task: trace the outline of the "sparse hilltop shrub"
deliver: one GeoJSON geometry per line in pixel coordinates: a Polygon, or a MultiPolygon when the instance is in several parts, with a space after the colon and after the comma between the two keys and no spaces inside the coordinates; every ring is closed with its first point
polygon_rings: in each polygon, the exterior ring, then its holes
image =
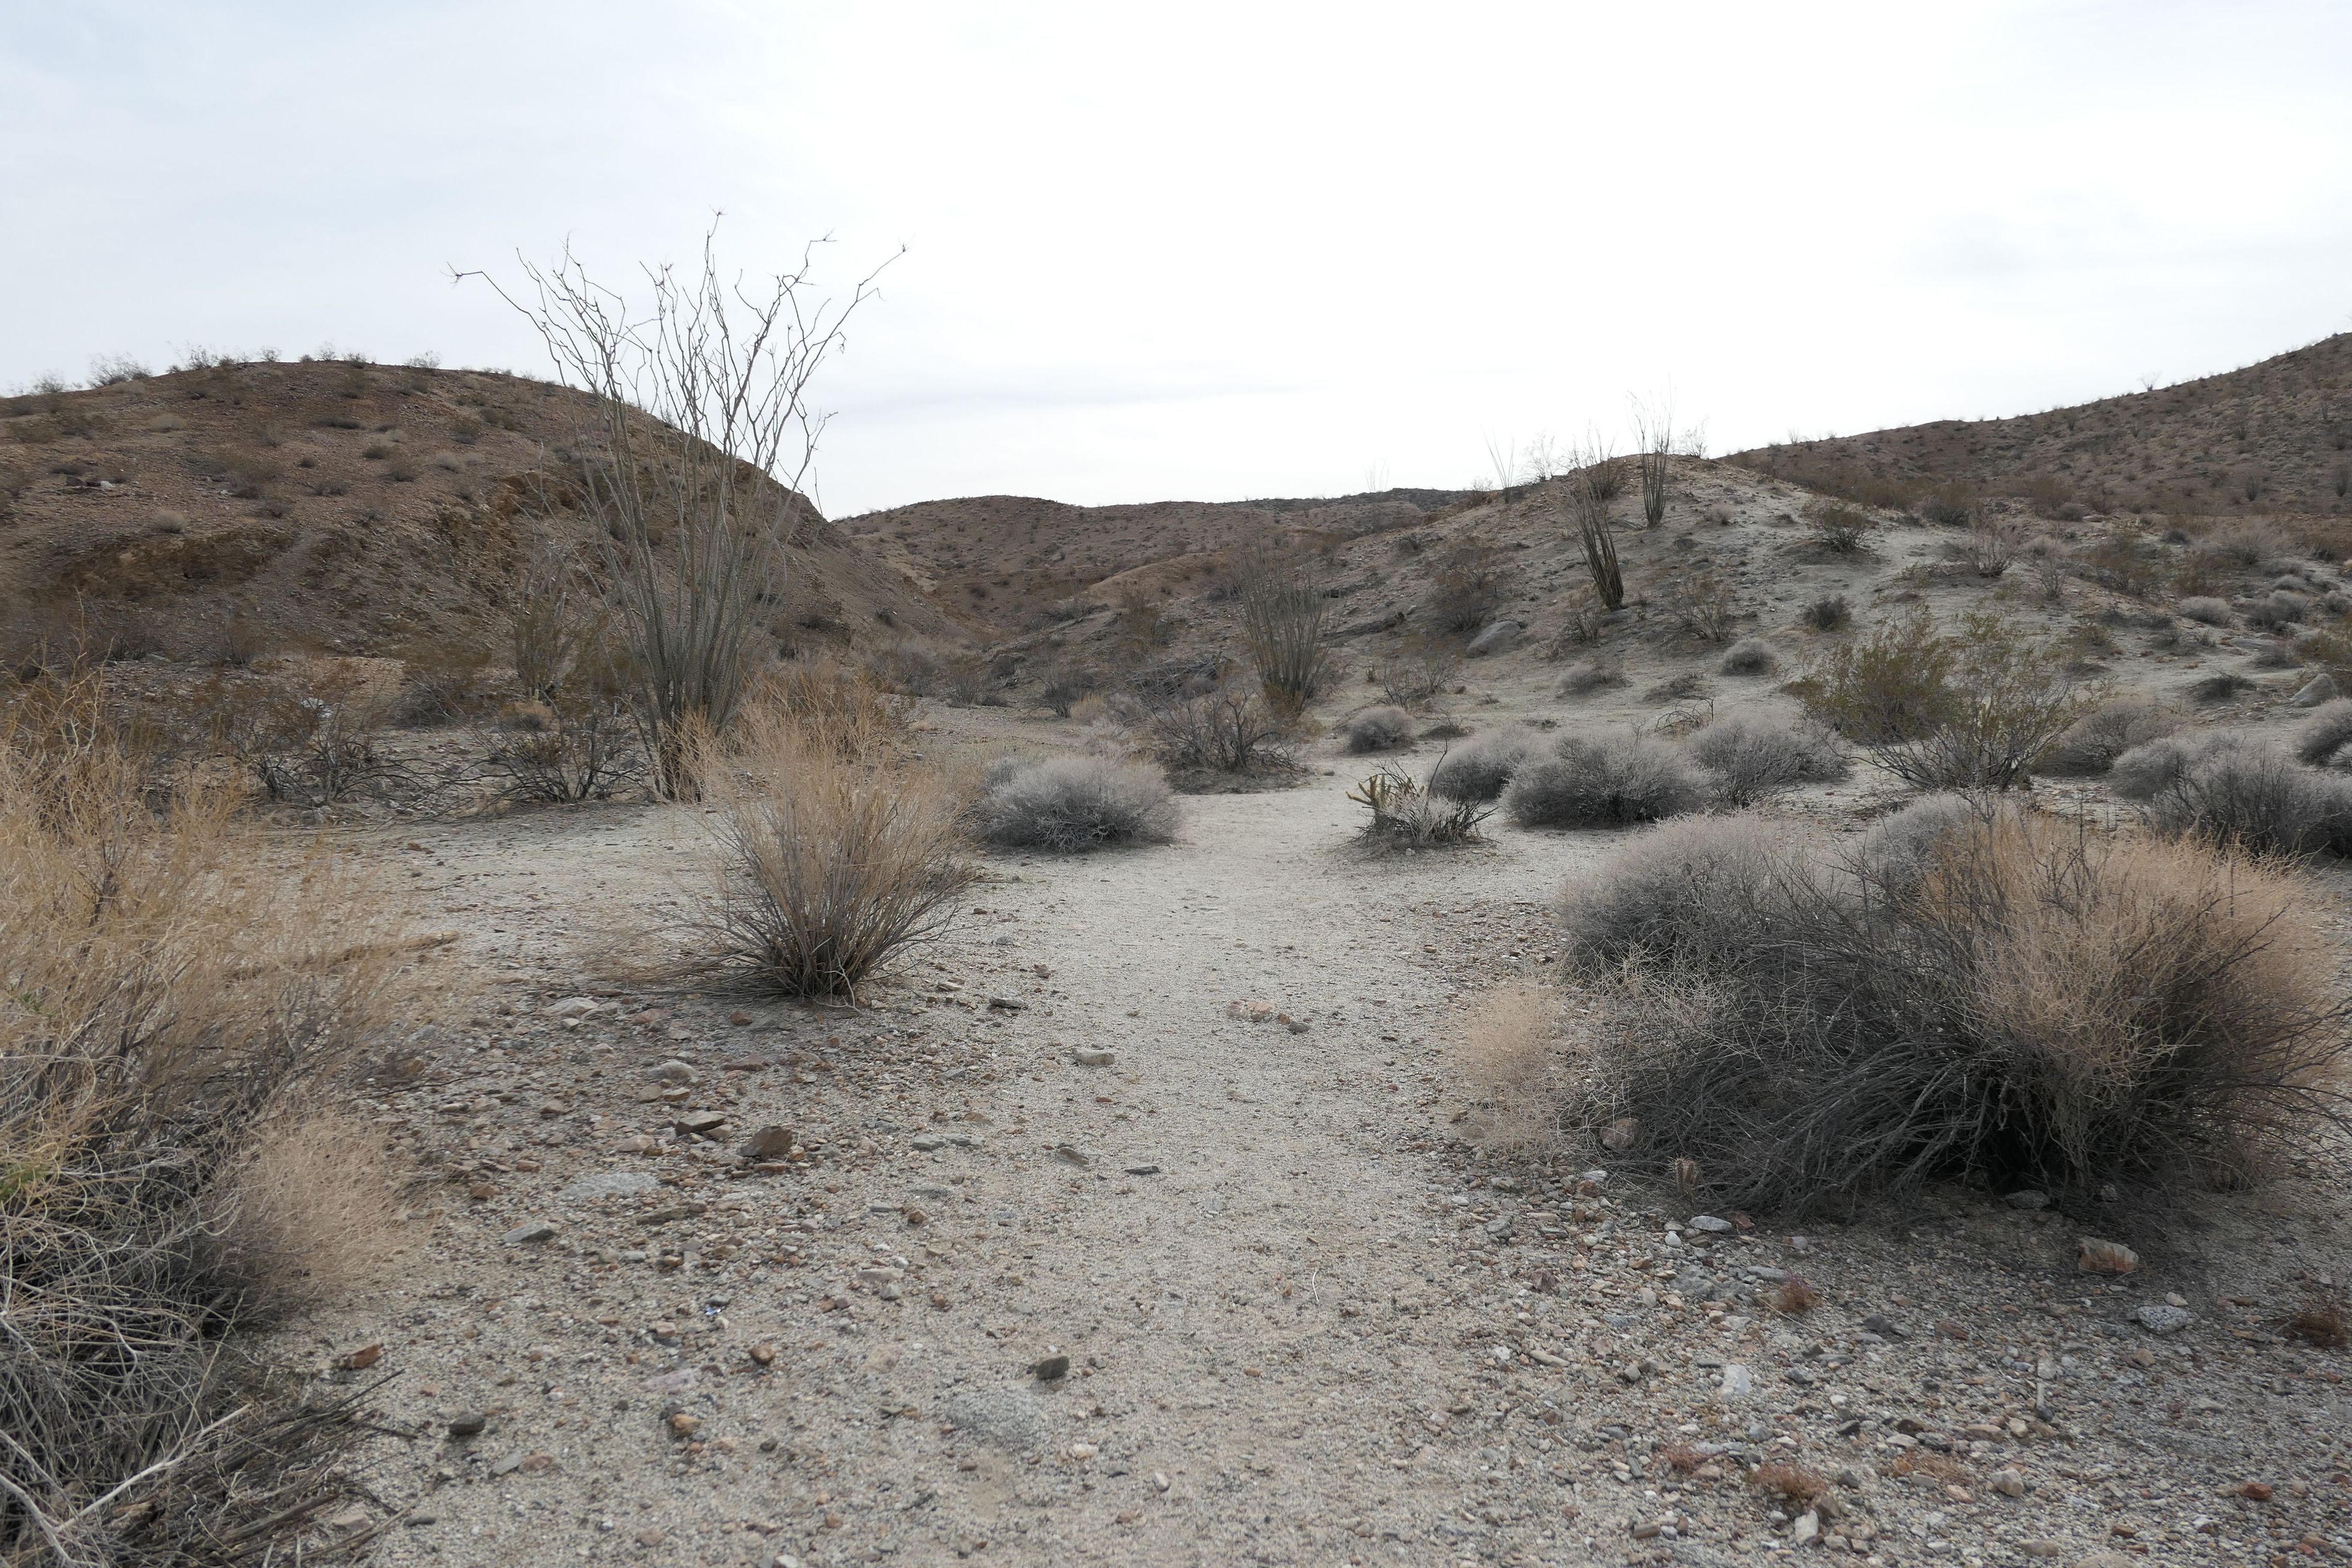
{"type": "Polygon", "coordinates": [[[1371,848],[1418,849],[1456,847],[1481,839],[1481,826],[1496,809],[1491,803],[1464,800],[1433,794],[1400,767],[1389,763],[1362,781],[1348,796],[1370,813],[1370,820],[1359,830],[1359,842],[1371,848]]]}
{"type": "Polygon", "coordinates": [[[2304,768],[2284,752],[2267,745],[2241,744],[2213,747],[2190,756],[2171,778],[2147,796],[2144,812],[2156,832],[2170,837],[2192,837],[2260,854],[2293,856],[2322,853],[2352,854],[2352,779],[2304,768]]]}
{"type": "Polygon", "coordinates": [[[289,1562],[318,1514],[352,1490],[340,1467],[366,1432],[362,1405],[311,1402],[259,1360],[247,1334],[351,1287],[383,1259],[393,1218],[382,1143],[339,1112],[352,1066],[389,1044],[404,1005],[389,955],[399,945],[379,896],[326,861],[274,870],[272,843],[237,817],[225,792],[192,781],[159,798],[150,761],[119,740],[96,679],[77,675],[16,691],[0,713],[0,971],[8,980],[0,1022],[0,1560],[33,1564],[289,1562]]]}
{"type": "Polygon", "coordinates": [[[1432,792],[1462,800],[1485,802],[1498,799],[1515,773],[1523,766],[1542,754],[1546,743],[1542,736],[1523,727],[1513,727],[1479,732],[1448,753],[1433,770],[1427,786],[1432,792]]]}
{"type": "Polygon", "coordinates": [[[2338,698],[2316,707],[2298,731],[2295,741],[2295,754],[2302,763],[2314,766],[2326,766],[2336,762],[2347,742],[2352,742],[2352,699],[2338,698]]]}
{"type": "Polygon", "coordinates": [[[1636,840],[1598,877],[1571,883],[1561,910],[1599,1003],[1588,1034],[1574,1042],[1566,1124],[1609,1133],[1612,1161],[1703,1186],[1714,1205],[1790,1210],[1849,1203],[1856,1194],[1945,1178],[2084,1193],[2109,1181],[2162,1182],[2244,1166],[2265,1144],[2294,1143],[2343,1124],[2345,1105],[2331,1079],[2348,1044],[2334,963],[2308,896],[2292,878],[2235,849],[2189,840],[2105,836],[2003,805],[1937,814],[1915,872],[1893,887],[1832,856],[1820,837],[1737,817],[1674,825],[1636,840]]]}
{"type": "Polygon", "coordinates": [[[1525,826],[1557,827],[1606,826],[1656,821],[1693,808],[1703,802],[1706,784],[1695,767],[1675,747],[1633,735],[1590,740],[1572,736],[1562,739],[1550,752],[1527,763],[1511,776],[1503,805],[1514,822],[1525,826]]]}
{"type": "Polygon", "coordinates": [[[1402,706],[1383,705],[1360,710],[1348,720],[1345,729],[1347,750],[1357,754],[1394,749],[1409,742],[1412,734],[1412,718],[1402,706]]]}
{"type": "Polygon", "coordinates": [[[2226,601],[2210,595],[2190,595],[2179,601],[2177,611],[2184,617],[2209,626],[2226,627],[2234,624],[2234,616],[2226,601]]]}
{"type": "Polygon", "coordinates": [[[1843,630],[1852,622],[1851,605],[1843,595],[1831,595],[1811,602],[1800,616],[1802,623],[1814,631],[1826,633],[1843,630]]]}
{"type": "Polygon", "coordinates": [[[1779,658],[1769,645],[1756,637],[1746,637],[1737,642],[1727,649],[1718,666],[1719,672],[1727,676],[1769,676],[1779,668],[1779,658]]]}
{"type": "Polygon", "coordinates": [[[2236,747],[2242,742],[2234,736],[2210,731],[2167,735],[2129,749],[2114,759],[2108,771],[2109,785],[2119,798],[2141,802],[2149,800],[2181,778],[2192,763],[2215,752],[2236,747]]]}
{"type": "Polygon", "coordinates": [[[2033,758],[2078,717],[2084,703],[2066,657],[2054,646],[2021,637],[1994,612],[1972,610],[1944,629],[1923,608],[1906,619],[1883,623],[1867,635],[1838,647],[1792,688],[1811,718],[1869,750],[1880,766],[1920,788],[2011,787],[2025,782],[2033,758]]]}
{"type": "Polygon", "coordinates": [[[1032,848],[1064,854],[1124,845],[1166,843],[1175,835],[1179,813],[1165,779],[1156,767],[1100,758],[1077,757],[998,765],[973,813],[979,837],[1000,847],[1032,848]]]}
{"type": "Polygon", "coordinates": [[[2035,772],[2051,776],[2087,777],[2105,773],[2125,752],[2171,733],[2179,725],[2179,717],[2172,710],[2146,698],[2127,697],[2103,701],[2078,719],[2042,748],[2032,763],[2035,772]]]}
{"type": "Polygon", "coordinates": [[[1873,523],[1867,513],[1833,501],[1821,500],[1807,508],[1807,519],[1812,527],[1817,542],[1823,548],[1836,554],[1853,554],[1861,552],[1873,523]]]}
{"type": "Polygon", "coordinates": [[[1716,721],[1696,731],[1686,743],[1691,759],[1714,776],[1717,794],[1726,804],[1742,807],[1811,784],[1832,782],[1850,776],[1852,764],[1831,734],[1813,725],[1790,723],[1758,715],[1738,714],[1716,721]]]}

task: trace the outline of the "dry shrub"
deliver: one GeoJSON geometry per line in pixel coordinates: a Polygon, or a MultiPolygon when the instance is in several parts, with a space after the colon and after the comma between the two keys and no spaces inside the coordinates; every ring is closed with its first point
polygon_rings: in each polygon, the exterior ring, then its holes
{"type": "Polygon", "coordinates": [[[1690,757],[1715,777],[1718,795],[1727,804],[1743,807],[1810,784],[1837,781],[1850,775],[1853,766],[1832,735],[1816,726],[1779,721],[1759,715],[1736,714],[1699,730],[1687,742],[1690,757]]]}
{"type": "Polygon", "coordinates": [[[693,928],[698,942],[682,967],[703,980],[774,994],[850,999],[906,950],[937,935],[953,915],[955,900],[976,875],[964,855],[961,802],[954,785],[938,768],[916,760],[857,751],[856,724],[827,728],[826,709],[801,712],[774,697],[738,711],[734,736],[724,745],[705,739],[693,763],[707,799],[719,809],[719,852],[712,889],[693,928]]]}
{"type": "Polygon", "coordinates": [[[2316,707],[2296,735],[2294,745],[2297,760],[2313,766],[2326,766],[2336,760],[2347,742],[2352,742],[2352,699],[2338,698],[2316,707]]]}
{"type": "Polygon", "coordinates": [[[2107,773],[2124,752],[2171,733],[2179,725],[2179,716],[2167,707],[2146,698],[2125,697],[2104,701],[2082,716],[2043,747],[2032,764],[2035,772],[2049,776],[2095,776],[2107,773]]]}
{"type": "Polygon", "coordinates": [[[2327,1300],[2305,1304],[2289,1317],[2284,1326],[2285,1336],[2323,1349],[2340,1350],[2352,1342],[2352,1332],[2347,1332],[2346,1315],[2340,1306],[2327,1300]]]}
{"type": "Polygon", "coordinates": [[[1008,761],[994,770],[973,813],[975,831],[983,841],[999,847],[1072,853],[1115,846],[1168,843],[1179,824],[1179,812],[1164,777],[1156,767],[1095,757],[1066,757],[1032,763],[1008,761]]]}
{"type": "Polygon", "coordinates": [[[1496,808],[1489,803],[1464,800],[1433,794],[1403,770],[1390,763],[1366,778],[1349,795],[1348,799],[1367,808],[1372,816],[1359,832],[1359,842],[1371,848],[1414,849],[1451,847],[1480,840],[1482,826],[1496,808]]]}
{"type": "Polygon", "coordinates": [[[1464,658],[1458,646],[1450,640],[1416,632],[1402,638],[1395,657],[1376,663],[1370,673],[1388,703],[1411,709],[1424,704],[1455,684],[1464,658]]]}
{"type": "Polygon", "coordinates": [[[192,784],[159,799],[148,761],[115,742],[99,683],[81,675],[41,693],[19,693],[0,725],[0,967],[9,983],[0,1018],[0,1283],[9,1346],[0,1364],[0,1562],[79,1563],[248,1563],[284,1553],[317,1511],[344,1493],[334,1467],[362,1433],[351,1405],[308,1406],[253,1357],[239,1334],[331,1292],[372,1261],[385,1217],[382,1148],[324,1112],[343,1070],[385,1038],[399,1001],[374,900],[333,862],[272,868],[269,846],[219,792],[192,784]]]}
{"type": "Polygon", "coordinates": [[[1256,665],[1265,702],[1282,715],[1295,715],[1324,689],[1330,680],[1333,667],[1322,644],[1322,629],[1329,601],[1324,591],[1323,574],[1311,557],[1300,552],[1285,554],[1255,547],[1235,554],[1233,570],[1243,639],[1256,665]]]}
{"type": "Polygon", "coordinates": [[[1151,747],[1160,760],[1180,773],[1245,774],[1286,771],[1295,766],[1287,744],[1289,727],[1256,693],[1229,690],[1172,702],[1153,713],[1150,723],[1151,747]]]}
{"type": "Polygon", "coordinates": [[[1848,506],[1824,500],[1808,505],[1806,515],[1822,547],[1836,554],[1853,554],[1861,552],[1874,521],[1867,514],[1848,506]]]}
{"type": "Polygon", "coordinates": [[[2177,607],[2179,614],[2188,619],[2210,626],[2226,627],[2233,625],[2234,617],[2227,601],[2210,595],[2191,595],[2182,599],[2177,607]]]}
{"type": "Polygon", "coordinates": [[[1790,1504],[1807,1507],[1830,1490],[1829,1479],[1818,1473],[1788,1461],[1776,1461],[1759,1466],[1748,1477],[1750,1485],[1790,1504]]]}
{"type": "Polygon", "coordinates": [[[1849,601],[1843,595],[1827,596],[1808,604],[1801,615],[1801,621],[1813,631],[1828,633],[1842,630],[1851,624],[1852,611],[1849,601]]]}
{"type": "Polygon", "coordinates": [[[1703,801],[1706,786],[1698,772],[1675,747],[1628,734],[1592,740],[1573,736],[1561,739],[1550,755],[1529,762],[1513,774],[1503,803],[1514,822],[1525,826],[1586,827],[1656,821],[1692,808],[1703,801]]]}
{"type": "Polygon", "coordinates": [[[2346,1012],[2310,895],[2289,875],[2236,849],[2191,840],[2098,836],[2079,826],[1994,807],[1942,822],[1907,878],[1883,879],[1863,858],[1834,863],[1814,841],[1733,819],[1682,831],[1669,858],[1653,837],[1565,897],[1567,924],[1586,942],[1601,1003],[1568,1113],[1577,1126],[1639,1130],[1616,1160],[1661,1173],[1688,1158],[1713,1175],[1723,1203],[1789,1209],[1942,1176],[2070,1191],[2242,1167],[2266,1143],[2304,1142],[2346,1120],[2334,1076],[2347,1049],[2346,1012]]]}
{"type": "Polygon", "coordinates": [[[1515,773],[1544,752],[1545,738],[1532,730],[1516,726],[1479,732],[1444,757],[1433,770],[1427,786],[1433,793],[1462,800],[1492,801],[1500,797],[1515,773]]]}
{"type": "Polygon", "coordinates": [[[1727,676],[1769,676],[1779,668],[1778,656],[1769,644],[1757,637],[1746,637],[1732,645],[1717,666],[1719,672],[1727,676]]]}
{"type": "Polygon", "coordinates": [[[1454,1053],[1475,1107],[1468,1131],[1475,1142],[1499,1153],[1520,1154],[1538,1153],[1554,1140],[1561,1096],[1560,1011],[1557,994],[1531,983],[1520,983],[1490,991],[1472,1007],[1463,1022],[1454,1053]]]}
{"type": "Polygon", "coordinates": [[[1612,657],[1583,661],[1570,668],[1562,678],[1559,689],[1561,696],[1583,696],[1601,689],[1627,684],[1621,659],[1612,657]]]}
{"type": "Polygon", "coordinates": [[[2136,746],[2116,756],[2107,771],[2109,785],[2120,799],[2147,802],[2175,784],[2193,763],[2216,752],[2232,749],[2243,743],[2239,737],[2214,731],[2170,734],[2136,746]]]}
{"type": "Polygon", "coordinates": [[[2195,837],[2263,855],[2296,856],[2325,852],[2341,855],[2352,853],[2352,779],[2308,770],[2270,745],[2217,744],[2188,758],[2174,775],[2147,797],[2144,810],[2148,824],[2161,836],[2195,837]]]}
{"type": "Polygon", "coordinates": [[[1885,1474],[1899,1478],[1919,1475],[1945,1484],[1964,1484],[1969,1479],[1968,1471],[1962,1464],[1949,1456],[1922,1447],[1904,1448],[1885,1468],[1885,1474]]]}
{"type": "Polygon", "coordinates": [[[1409,742],[1412,732],[1412,719],[1402,706],[1385,705],[1362,710],[1349,719],[1345,727],[1347,750],[1356,754],[1393,749],[1409,742]]]}

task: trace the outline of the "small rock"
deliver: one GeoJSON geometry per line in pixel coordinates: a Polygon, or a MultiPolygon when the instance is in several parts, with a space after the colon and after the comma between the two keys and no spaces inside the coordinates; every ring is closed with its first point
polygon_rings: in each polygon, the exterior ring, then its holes
{"type": "Polygon", "coordinates": [[[2136,1252],[2122,1244],[2093,1237],[2078,1237],[2078,1271],[2120,1275],[2132,1273],[2139,1268],[2140,1260],[2136,1252]]]}
{"type": "Polygon", "coordinates": [[[1116,1052],[1108,1047],[1075,1047],[1071,1053],[1072,1061],[1076,1065],[1087,1067],[1109,1067],[1116,1064],[1116,1052]]]}
{"type": "Polygon", "coordinates": [[[2021,1497],[2026,1489],[2024,1479],[2021,1472],[2013,1468],[2004,1468],[1995,1473],[1990,1483],[1992,1489],[2003,1496],[2013,1498],[2021,1497]]]}
{"type": "Polygon", "coordinates": [[[702,1419],[688,1412],[680,1411],[671,1415],[667,1421],[668,1427],[673,1436],[679,1438],[692,1438],[702,1427],[702,1419]]]}
{"type": "Polygon", "coordinates": [[[666,1532],[658,1527],[649,1527],[635,1532],[634,1540],[641,1546],[650,1548],[661,1546],[666,1540],[666,1532]]]}
{"type": "Polygon", "coordinates": [[[793,1135],[791,1129],[777,1124],[769,1124],[753,1132],[740,1147],[740,1152],[745,1158],[756,1161],[776,1161],[788,1156],[793,1145],[793,1135]]]}
{"type": "Polygon", "coordinates": [[[581,1176],[562,1188],[557,1195],[559,1203],[577,1203],[609,1196],[634,1195],[656,1190],[659,1184],[653,1173],[643,1172],[613,1172],[581,1176]]]}
{"type": "Polygon", "coordinates": [[[585,996],[575,996],[559,1001],[545,1009],[548,1016],[562,1019],[577,1019],[598,1011],[601,1005],[593,998],[585,996]]]}
{"type": "Polygon", "coordinates": [[[2259,1502],[2269,1502],[2274,1495],[2273,1487],[2265,1483],[2249,1480],[2236,1489],[2237,1495],[2249,1500],[2259,1502]]]}
{"type": "Polygon", "coordinates": [[[728,1119],[723,1113],[713,1111],[697,1112],[679,1119],[674,1124],[674,1130],[683,1135],[707,1137],[716,1132],[726,1124],[728,1119]]]}
{"type": "Polygon", "coordinates": [[[935,1134],[920,1134],[911,1139],[911,1147],[919,1152],[932,1152],[946,1146],[947,1139],[942,1136],[935,1134]]]}
{"type": "Polygon", "coordinates": [[[1092,1156],[1085,1151],[1072,1144],[1063,1143],[1055,1146],[1052,1151],[1053,1157],[1058,1162],[1083,1168],[1092,1163],[1092,1156]]]}
{"type": "Polygon", "coordinates": [[[2185,1328],[2192,1320],[2192,1314],[2184,1309],[2166,1304],[2147,1304],[2135,1309],[2132,1317],[2153,1334],[2168,1335],[2185,1328]]]}
{"type": "Polygon", "coordinates": [[[2329,674],[2323,671],[2299,689],[2289,700],[2289,705],[2297,708],[2312,708],[2335,699],[2339,695],[2336,684],[2329,674]]]}
{"type": "Polygon", "coordinates": [[[1153,1163],[1142,1163],[1124,1167],[1125,1174],[1136,1176],[1148,1176],[1160,1173],[1161,1166],[1153,1163]]]}
{"type": "Polygon", "coordinates": [[[2048,1194],[2038,1190],[2028,1189],[2014,1192],[2007,1195],[2004,1201],[2011,1208],[2023,1211],[2037,1211],[2048,1208],[2051,1200],[2048,1194]]]}
{"type": "Polygon", "coordinates": [[[658,1082],[690,1085],[698,1081],[698,1074],[691,1065],[680,1059],[671,1058],[647,1070],[646,1078],[658,1082]]]}
{"type": "Polygon", "coordinates": [[[739,1008],[730,1012],[729,1020],[731,1025],[738,1026],[749,1026],[754,1021],[752,1015],[746,1011],[739,1008]]]}
{"type": "Polygon", "coordinates": [[[1066,1378],[1070,1371],[1071,1358],[1065,1353],[1044,1358],[1033,1364],[1030,1371],[1039,1382],[1055,1382],[1066,1378]]]}
{"type": "Polygon", "coordinates": [[[657,1152],[661,1147],[658,1140],[646,1134],[636,1134],[621,1138],[614,1146],[615,1152],[637,1154],[657,1152]]]}
{"type": "Polygon", "coordinates": [[[1790,1539],[1792,1544],[1800,1548],[1812,1545],[1821,1535],[1821,1520],[1817,1511],[1809,1510],[1798,1517],[1791,1527],[1790,1539]]]}
{"type": "Polygon", "coordinates": [[[1227,1016],[1246,1022],[1260,1023],[1273,1021],[1278,1011],[1274,1005],[1261,1000],[1244,999],[1229,1002],[1226,1009],[1227,1016]]]}
{"type": "Polygon", "coordinates": [[[1753,1373],[1749,1367],[1737,1363],[1724,1365],[1717,1397],[1723,1403],[1728,1404],[1743,1400],[1754,1393],[1755,1385],[1753,1373]]]}
{"type": "Polygon", "coordinates": [[[1601,1141],[1604,1147],[1613,1152],[1621,1152],[1631,1147],[1638,1135],[1640,1125],[1638,1118],[1625,1117],[1612,1121],[1601,1132],[1601,1141]]]}
{"type": "Polygon", "coordinates": [[[447,1423],[446,1431],[451,1439],[466,1439],[478,1436],[486,1429],[488,1417],[486,1413],[478,1411],[465,1411],[453,1415],[447,1423]]]}
{"type": "Polygon", "coordinates": [[[1018,1011],[1026,1010],[1029,1005],[1024,1001],[1004,995],[990,995],[987,1000],[987,1005],[991,1010],[1004,1011],[1018,1011]]]}
{"type": "Polygon", "coordinates": [[[551,1239],[556,1234],[555,1226],[546,1222],[525,1222],[505,1233],[501,1238],[502,1245],[512,1246],[542,1242],[551,1239]]]}
{"type": "Polygon", "coordinates": [[[1727,1233],[1735,1228],[1730,1220],[1709,1215],[1699,1215],[1692,1217],[1688,1223],[1690,1228],[1711,1234],[1727,1233]]]}
{"type": "Polygon", "coordinates": [[[885,1266],[871,1266],[858,1269],[856,1279],[871,1289],[898,1283],[903,1277],[903,1271],[894,1267],[885,1266]]]}
{"type": "Polygon", "coordinates": [[[1862,1321],[1862,1327],[1866,1331],[1891,1341],[1907,1338],[1909,1333],[1884,1314],[1874,1313],[1867,1316],[1862,1321]]]}
{"type": "Polygon", "coordinates": [[[373,1365],[382,1358],[383,1348],[381,1342],[374,1342],[353,1350],[338,1358],[335,1364],[338,1369],[347,1371],[364,1370],[373,1365]]]}

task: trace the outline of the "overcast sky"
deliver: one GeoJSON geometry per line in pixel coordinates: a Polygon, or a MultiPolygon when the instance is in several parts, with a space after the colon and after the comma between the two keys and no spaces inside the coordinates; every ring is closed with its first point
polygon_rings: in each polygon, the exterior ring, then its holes
{"type": "Polygon", "coordinates": [[[551,256],[568,237],[600,272],[692,254],[715,208],[730,263],[772,271],[821,233],[838,283],[907,246],[821,392],[837,416],[820,462],[822,501],[835,515],[929,497],[1011,491],[1081,501],[1342,493],[1384,484],[1458,486],[1488,470],[1488,447],[1625,426],[1628,395],[1669,392],[1717,452],[1780,437],[2026,411],[2239,365],[2352,326],[2352,5],[1997,4],[1221,5],[561,4],[0,4],[0,388],[124,352],[161,367],[193,345],[296,353],[321,346],[542,372],[535,342],[489,290],[447,273],[551,256]]]}

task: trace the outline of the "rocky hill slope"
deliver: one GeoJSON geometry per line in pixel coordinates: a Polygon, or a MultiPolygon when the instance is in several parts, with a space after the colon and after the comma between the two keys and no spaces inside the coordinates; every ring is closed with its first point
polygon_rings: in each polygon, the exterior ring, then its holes
{"type": "Polygon", "coordinates": [[[1854,436],[1769,446],[1732,455],[1731,461],[1875,503],[1898,505],[1919,491],[1955,481],[1985,492],[2030,498],[2050,516],[2131,510],[2201,515],[2297,514],[2352,516],[2352,334],[2339,334],[2242,369],[2071,407],[1998,420],[1948,420],[1854,436]]]}
{"type": "MultiPolygon", "coordinates": [[[[541,500],[585,420],[587,400],[558,385],[502,374],[323,362],[220,363],[94,387],[0,399],[0,625],[18,645],[85,626],[123,650],[203,658],[233,635],[283,647],[404,656],[497,640],[509,596],[534,555],[549,548],[589,556],[593,531],[583,515],[541,500]]],[[[959,623],[819,519],[793,543],[769,626],[782,649],[915,636],[961,638],[959,623]]]]}

